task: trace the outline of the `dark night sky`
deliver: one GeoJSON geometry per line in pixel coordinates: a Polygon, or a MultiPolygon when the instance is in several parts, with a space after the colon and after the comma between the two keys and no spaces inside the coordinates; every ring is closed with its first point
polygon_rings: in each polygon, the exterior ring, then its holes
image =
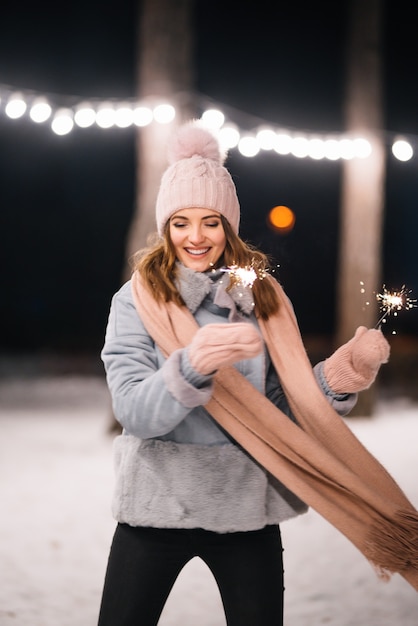
{"type": "MultiPolygon", "coordinates": [[[[0,246],[2,299],[0,307],[3,329],[0,352],[100,350],[110,298],[120,284],[126,234],[134,206],[134,130],[78,130],[65,137],[57,137],[46,127],[23,120],[9,121],[0,107],[0,246]]],[[[196,2],[196,90],[231,109],[240,125],[256,119],[300,129],[324,131],[343,129],[342,100],[344,81],[343,48],[345,29],[345,2],[297,2],[288,3],[242,2],[238,11],[234,1],[196,2]]],[[[227,164],[235,179],[242,209],[241,235],[267,251],[280,263],[280,279],[293,301],[303,333],[331,333],[333,329],[341,166],[334,162],[318,162],[266,154],[249,160],[232,151],[227,164]],[[297,216],[296,227],[287,237],[274,234],[266,227],[265,216],[275,204],[288,204],[297,216]]],[[[50,94],[124,98],[134,95],[135,2],[127,0],[94,2],[76,2],[54,14],[51,4],[2,2],[0,25],[0,83],[50,94]]],[[[410,3],[403,0],[385,5],[384,39],[386,131],[404,133],[415,140],[418,133],[418,93],[415,64],[418,48],[410,3]]],[[[388,154],[384,252],[384,280],[389,287],[405,284],[418,294],[418,268],[416,247],[418,178],[416,158],[408,163],[395,162],[388,154]]],[[[414,310],[400,317],[399,328],[404,333],[418,334],[417,314],[414,310]]]]}

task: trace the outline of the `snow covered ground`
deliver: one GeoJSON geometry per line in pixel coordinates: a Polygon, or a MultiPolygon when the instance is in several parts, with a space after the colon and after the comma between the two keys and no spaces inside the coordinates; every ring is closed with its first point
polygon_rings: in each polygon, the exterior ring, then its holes
{"type": "MultiPolygon", "coordinates": [[[[112,437],[108,432],[110,418],[109,399],[104,380],[99,376],[20,378],[5,379],[0,384],[0,563],[0,626],[95,626],[108,553],[114,527],[110,512],[110,502],[113,484],[112,437]]],[[[306,515],[282,525],[286,578],[285,626],[418,626],[418,594],[398,575],[388,583],[380,582],[369,564],[351,543],[312,510],[306,515]]],[[[418,508],[418,405],[404,397],[379,402],[373,418],[348,418],[349,426],[392,474],[418,508]]],[[[209,570],[196,558],[182,571],[160,619],[160,626],[226,626],[219,595],[209,570]]]]}

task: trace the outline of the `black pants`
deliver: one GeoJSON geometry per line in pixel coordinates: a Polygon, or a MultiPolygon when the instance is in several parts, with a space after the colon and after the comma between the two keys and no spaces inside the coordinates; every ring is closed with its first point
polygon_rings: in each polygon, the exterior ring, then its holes
{"type": "Polygon", "coordinates": [[[277,526],[268,526],[258,531],[221,534],[199,529],[188,530],[144,528],[119,524],[116,529],[111,548],[104,586],[98,626],[156,626],[165,603],[178,575],[187,562],[197,555],[210,567],[219,588],[228,626],[283,626],[283,564],[280,531],[277,526]]]}

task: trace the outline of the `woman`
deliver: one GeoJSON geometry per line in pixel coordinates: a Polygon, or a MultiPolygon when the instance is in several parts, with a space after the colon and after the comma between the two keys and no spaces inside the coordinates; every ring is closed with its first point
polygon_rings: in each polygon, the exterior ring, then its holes
{"type": "MultiPolygon", "coordinates": [[[[198,555],[210,568],[219,586],[228,626],[283,625],[283,564],[279,523],[307,511],[307,505],[258,462],[210,412],[217,380],[242,375],[256,393],[260,392],[294,425],[295,420],[262,336],[259,325],[275,316],[281,307],[265,255],[242,241],[238,235],[240,210],[235,188],[214,135],[194,122],[181,127],[169,148],[170,166],[163,175],[155,209],[159,240],[136,257],[132,280],[125,284],[113,298],[102,356],[116,416],[124,431],[115,441],[116,484],[112,510],[117,523],[108,564],[99,621],[99,626],[155,626],[179,572],[190,559],[198,555]],[[188,318],[177,324],[163,321],[161,316],[167,307],[184,312],[197,327],[188,337],[188,318]],[[236,267],[254,268],[258,277],[251,286],[241,283],[236,267]]],[[[324,396],[340,415],[346,415],[356,403],[356,392],[369,386],[390,352],[382,333],[360,328],[352,341],[314,369],[316,381],[324,396]],[[351,362],[354,352],[360,354],[362,366],[357,371],[351,362]]]]}

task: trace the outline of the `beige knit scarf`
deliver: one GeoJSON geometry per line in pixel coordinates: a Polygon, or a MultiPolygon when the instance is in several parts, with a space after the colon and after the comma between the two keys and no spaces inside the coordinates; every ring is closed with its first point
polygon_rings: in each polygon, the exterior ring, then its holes
{"type": "MultiPolygon", "coordinates": [[[[344,534],[372,564],[381,578],[387,581],[392,573],[399,572],[418,592],[418,512],[383,466],[369,453],[327,401],[316,382],[293,311],[280,285],[271,277],[267,277],[274,285],[280,302],[279,311],[267,321],[259,319],[260,329],[298,425],[291,421],[233,367],[221,368],[215,376],[213,396],[205,407],[217,422],[261,465],[344,534]]],[[[132,277],[132,289],[136,309],[148,332],[165,356],[189,344],[198,327],[190,311],[173,303],[158,303],[136,271],[132,277]]]]}

